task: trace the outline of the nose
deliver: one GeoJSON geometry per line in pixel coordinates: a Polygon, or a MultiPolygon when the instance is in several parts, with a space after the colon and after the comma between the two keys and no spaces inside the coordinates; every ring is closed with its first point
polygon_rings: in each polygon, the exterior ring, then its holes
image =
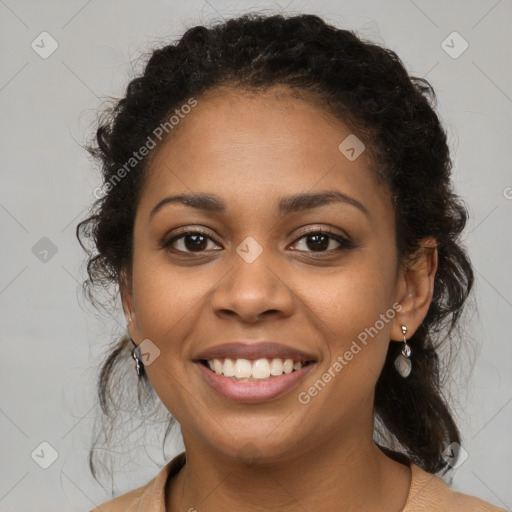
{"type": "Polygon", "coordinates": [[[211,306],[215,315],[227,317],[236,317],[241,321],[248,323],[255,323],[261,320],[263,316],[287,317],[293,313],[294,305],[294,295],[282,271],[280,272],[278,266],[265,253],[269,250],[264,250],[256,260],[249,263],[238,255],[234,254],[232,267],[216,286],[211,298],[211,306]]]}

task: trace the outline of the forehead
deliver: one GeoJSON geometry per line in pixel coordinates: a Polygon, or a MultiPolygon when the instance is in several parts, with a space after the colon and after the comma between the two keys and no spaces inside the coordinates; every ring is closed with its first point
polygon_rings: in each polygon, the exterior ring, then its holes
{"type": "Polygon", "coordinates": [[[180,120],[179,126],[153,151],[139,208],[148,210],[164,197],[177,192],[190,193],[211,193],[225,198],[228,205],[238,206],[259,203],[267,209],[268,202],[281,196],[335,188],[364,202],[368,202],[385,209],[390,207],[389,198],[372,170],[368,151],[364,150],[356,159],[349,159],[343,151],[346,140],[358,140],[347,125],[322,108],[303,100],[287,87],[276,87],[267,91],[254,93],[231,88],[216,89],[196,98],[198,104],[180,120]]]}

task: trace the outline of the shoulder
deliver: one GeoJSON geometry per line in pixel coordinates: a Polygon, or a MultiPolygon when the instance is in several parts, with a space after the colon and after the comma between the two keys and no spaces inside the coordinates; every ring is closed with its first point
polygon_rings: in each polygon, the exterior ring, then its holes
{"type": "Polygon", "coordinates": [[[505,510],[475,497],[454,491],[440,478],[423,470],[415,464],[411,464],[412,480],[408,499],[403,512],[454,512],[458,511],[469,512],[503,512],[505,510]]]}
{"type": "Polygon", "coordinates": [[[180,470],[185,462],[185,453],[181,453],[175,457],[163,467],[157,475],[146,484],[126,493],[101,504],[89,512],[163,512],[165,509],[165,489],[167,480],[180,470]]]}
{"type": "Polygon", "coordinates": [[[90,512],[134,512],[139,510],[142,497],[147,494],[148,490],[153,486],[154,479],[145,485],[110,500],[101,504],[97,507],[91,510],[90,512]]]}

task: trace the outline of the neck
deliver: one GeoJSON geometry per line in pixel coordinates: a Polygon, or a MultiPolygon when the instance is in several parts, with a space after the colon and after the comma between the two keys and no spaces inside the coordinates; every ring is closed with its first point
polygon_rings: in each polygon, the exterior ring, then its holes
{"type": "Polygon", "coordinates": [[[252,462],[226,456],[210,447],[185,441],[186,451],[186,464],[170,483],[167,492],[167,510],[214,512],[220,510],[241,509],[248,512],[270,510],[285,512],[299,509],[320,512],[374,510],[381,512],[394,512],[404,509],[410,486],[410,469],[384,455],[370,438],[368,443],[352,437],[344,442],[325,443],[305,451],[297,450],[281,460],[269,462],[255,458],[252,462]]]}

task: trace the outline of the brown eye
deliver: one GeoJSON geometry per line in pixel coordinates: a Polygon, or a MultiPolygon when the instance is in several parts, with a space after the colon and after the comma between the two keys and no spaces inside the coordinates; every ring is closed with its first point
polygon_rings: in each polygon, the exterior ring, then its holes
{"type": "Polygon", "coordinates": [[[317,234],[313,235],[309,235],[305,237],[307,241],[306,244],[308,248],[314,251],[320,251],[328,249],[329,244],[331,240],[331,238],[325,235],[321,234],[317,234]]]}
{"type": "Polygon", "coordinates": [[[346,238],[336,233],[320,230],[315,230],[308,233],[299,238],[294,244],[304,241],[305,248],[297,249],[301,251],[322,253],[334,251],[338,251],[352,247],[352,243],[346,238]]]}
{"type": "Polygon", "coordinates": [[[212,247],[208,247],[209,242],[216,244],[210,237],[203,233],[193,231],[195,232],[186,232],[174,237],[164,244],[164,247],[170,247],[177,252],[201,252],[213,249],[212,247]]]}

